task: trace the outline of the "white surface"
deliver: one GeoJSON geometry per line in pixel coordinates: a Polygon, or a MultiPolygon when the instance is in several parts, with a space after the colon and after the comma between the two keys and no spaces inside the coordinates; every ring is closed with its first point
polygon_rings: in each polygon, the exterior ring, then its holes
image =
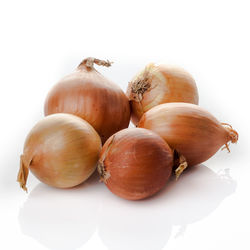
{"type": "Polygon", "coordinates": [[[250,171],[248,158],[249,148],[249,84],[250,80],[249,67],[250,50],[249,23],[249,1],[226,1],[220,0],[198,1],[92,1],[12,1],[0,1],[0,25],[1,29],[0,64],[0,107],[1,111],[0,150],[0,223],[1,249],[99,249],[120,250],[201,249],[250,249],[249,236],[249,210],[250,171]],[[27,133],[36,122],[43,117],[43,102],[50,87],[63,76],[71,72],[83,58],[88,56],[111,60],[115,62],[110,69],[98,67],[99,71],[126,89],[127,82],[142,68],[149,62],[165,62],[180,65],[193,74],[198,86],[200,95],[200,105],[210,111],[221,121],[230,123],[239,132],[240,138],[237,145],[231,145],[231,154],[221,151],[203,165],[191,169],[181,176],[178,182],[171,181],[164,190],[150,199],[137,202],[126,201],[115,196],[94,176],[83,185],[70,190],[60,190],[51,188],[41,184],[31,175],[28,181],[29,194],[22,192],[15,181],[19,165],[19,157],[27,133]]]}

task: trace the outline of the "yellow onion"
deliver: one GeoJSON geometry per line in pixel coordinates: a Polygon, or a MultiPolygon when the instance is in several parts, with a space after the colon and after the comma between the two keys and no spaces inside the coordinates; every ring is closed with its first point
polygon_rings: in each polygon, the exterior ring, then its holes
{"type": "Polygon", "coordinates": [[[145,67],[145,69],[136,75],[129,84],[127,90],[127,95],[130,101],[131,107],[131,118],[133,123],[137,125],[140,119],[144,113],[153,107],[163,103],[176,102],[183,102],[197,104],[199,99],[198,92],[195,81],[189,73],[185,71],[181,68],[170,66],[162,64],[158,65],[150,64],[145,67]]]}
{"type": "Polygon", "coordinates": [[[123,198],[130,200],[137,200],[146,198],[154,194],[163,188],[167,182],[171,174],[173,166],[173,152],[164,140],[157,134],[145,129],[139,128],[130,128],[119,131],[107,140],[102,149],[98,166],[98,172],[108,188],[115,194],[123,198]]]}
{"type": "Polygon", "coordinates": [[[176,170],[177,178],[187,165],[192,166],[203,162],[213,156],[224,144],[229,151],[228,142],[236,143],[238,139],[238,133],[229,125],[224,123],[220,123],[215,117],[208,112],[197,105],[184,103],[169,103],[156,106],[144,114],[139,123],[138,127],[149,129],[160,135],[179,156],[179,166],[176,170]]]}
{"type": "Polygon", "coordinates": [[[56,113],[70,113],[78,116],[90,123],[99,134],[103,143],[114,133],[120,130],[128,127],[130,119],[130,108],[128,99],[120,87],[100,74],[99,72],[94,69],[93,64],[103,65],[108,67],[112,64],[108,61],[104,61],[93,58],[87,58],[81,62],[76,71],[60,80],[51,90],[47,96],[44,109],[45,115],[56,113]]]}
{"type": "Polygon", "coordinates": [[[51,186],[62,188],[67,188],[75,186],[86,180],[95,170],[101,149],[101,141],[99,136],[92,126],[82,119],[76,116],[68,114],[55,114],[46,117],[40,121],[32,128],[25,141],[23,153],[20,158],[20,167],[17,179],[23,189],[27,191],[26,184],[29,170],[42,182],[51,186]]]}

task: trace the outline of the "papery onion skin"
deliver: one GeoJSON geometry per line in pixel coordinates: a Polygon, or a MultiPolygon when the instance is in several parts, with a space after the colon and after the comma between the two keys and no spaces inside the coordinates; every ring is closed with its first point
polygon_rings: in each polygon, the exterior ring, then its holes
{"type": "Polygon", "coordinates": [[[97,169],[106,185],[113,193],[123,198],[130,200],[137,200],[146,198],[154,194],[164,187],[170,177],[173,165],[173,152],[167,144],[161,137],[149,130],[136,128],[129,128],[118,132],[108,139],[104,145],[100,157],[99,164],[97,169]]]}
{"type": "Polygon", "coordinates": [[[169,145],[172,149],[177,151],[179,154],[184,156],[189,166],[192,166],[204,162],[212,156],[225,144],[228,149],[228,142],[237,142],[238,138],[238,133],[229,126],[221,124],[215,117],[205,110],[197,105],[184,103],[168,103],[156,106],[144,114],[139,123],[138,127],[149,129],[160,135],[169,145]]]}
{"type": "Polygon", "coordinates": [[[181,68],[162,64],[158,65],[152,64],[148,64],[142,72],[135,76],[129,84],[127,90],[127,95],[130,101],[131,109],[131,118],[133,123],[137,125],[140,119],[144,113],[155,106],[165,103],[176,102],[183,102],[195,104],[198,104],[199,99],[198,90],[195,82],[192,76],[187,72],[181,68]]]}
{"type": "Polygon", "coordinates": [[[73,115],[60,113],[48,116],[37,123],[31,130],[26,139],[24,146],[23,154],[21,155],[20,168],[18,176],[18,180],[22,188],[27,191],[26,182],[29,170],[42,182],[51,186],[61,188],[67,188],[75,186],[83,182],[93,173],[96,168],[101,148],[101,140],[99,136],[92,126],[82,119],[73,115]]]}
{"type": "Polygon", "coordinates": [[[106,78],[93,68],[93,63],[96,63],[100,65],[108,66],[112,65],[108,62],[92,58],[87,58],[79,65],[76,71],[60,80],[51,90],[48,94],[45,102],[44,111],[45,115],[56,113],[68,113],[73,114],[82,118],[91,124],[99,134],[103,143],[114,133],[120,130],[128,127],[130,119],[130,108],[128,99],[120,87],[106,78]]]}

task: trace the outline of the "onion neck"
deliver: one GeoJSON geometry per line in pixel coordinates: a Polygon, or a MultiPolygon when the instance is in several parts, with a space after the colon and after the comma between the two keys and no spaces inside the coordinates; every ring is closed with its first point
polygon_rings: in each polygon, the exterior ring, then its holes
{"type": "Polygon", "coordinates": [[[115,135],[113,135],[112,139],[110,141],[105,150],[101,156],[98,163],[97,170],[100,176],[100,180],[104,182],[105,183],[106,183],[108,178],[111,176],[109,172],[106,169],[104,162],[107,156],[114,141],[115,137],[115,135]]]}
{"type": "Polygon", "coordinates": [[[78,69],[80,69],[84,68],[88,70],[93,70],[94,68],[94,64],[96,64],[100,66],[110,67],[112,63],[108,60],[104,61],[106,60],[101,60],[93,57],[89,57],[85,59],[79,64],[78,69]]]}
{"type": "Polygon", "coordinates": [[[25,166],[24,160],[24,156],[22,154],[20,157],[20,166],[17,178],[18,183],[19,181],[20,186],[23,190],[27,192],[27,189],[26,184],[29,172],[29,169],[26,164],[25,166]]]}
{"type": "Polygon", "coordinates": [[[104,162],[99,161],[97,168],[97,170],[100,176],[100,180],[104,182],[105,183],[106,183],[108,178],[111,176],[109,172],[107,171],[105,166],[104,163],[104,162]]]}
{"type": "Polygon", "coordinates": [[[226,123],[222,123],[222,124],[227,131],[228,131],[229,139],[232,143],[237,143],[239,135],[238,135],[237,131],[233,129],[231,125],[226,123]]]}
{"type": "Polygon", "coordinates": [[[182,155],[178,155],[180,154],[176,151],[174,151],[174,157],[176,158],[175,160],[175,164],[177,167],[175,170],[176,181],[177,179],[178,181],[178,179],[182,173],[188,166],[188,164],[185,157],[182,155]]]}
{"type": "Polygon", "coordinates": [[[227,143],[226,141],[225,145],[222,149],[222,150],[226,148],[230,154],[229,143],[229,142],[236,143],[237,143],[239,135],[238,135],[237,131],[233,129],[231,125],[227,123],[221,123],[223,127],[224,127],[227,132],[228,138],[227,143]]]}

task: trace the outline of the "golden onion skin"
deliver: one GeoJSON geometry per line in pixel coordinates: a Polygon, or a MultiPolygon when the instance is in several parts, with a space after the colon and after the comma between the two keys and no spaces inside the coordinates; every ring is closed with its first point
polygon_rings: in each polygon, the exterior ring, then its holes
{"type": "Polygon", "coordinates": [[[130,108],[128,99],[120,87],[103,76],[91,66],[86,66],[86,58],[78,67],[76,71],[60,80],[51,90],[48,94],[45,102],[44,111],[45,115],[48,115],[56,113],[69,113],[80,117],[90,123],[99,134],[103,143],[112,135],[116,132],[120,130],[128,127],[130,119],[130,108]]]}
{"type": "Polygon", "coordinates": [[[98,171],[106,185],[113,193],[123,198],[130,200],[137,200],[146,198],[153,195],[165,186],[171,174],[173,165],[173,152],[167,144],[161,137],[149,130],[136,128],[130,128],[119,131],[107,140],[103,147],[100,158],[98,167],[98,171]]]}
{"type": "Polygon", "coordinates": [[[131,118],[133,123],[137,125],[142,115],[150,109],[160,104],[174,102],[184,102],[188,103],[197,104],[199,100],[198,91],[196,84],[192,76],[187,72],[181,68],[171,66],[162,64],[158,65],[152,64],[148,64],[142,72],[135,76],[129,84],[127,90],[127,95],[130,101],[131,109],[131,118]]]}
{"type": "Polygon", "coordinates": [[[228,149],[228,142],[237,142],[238,138],[237,132],[230,127],[221,123],[211,114],[197,105],[184,103],[169,103],[156,106],[144,114],[139,123],[138,127],[149,129],[160,135],[169,145],[172,149],[177,151],[179,154],[184,156],[189,166],[195,165],[204,162],[212,156],[225,144],[228,149]]]}
{"type": "Polygon", "coordinates": [[[92,126],[82,119],[76,116],[68,114],[55,114],[46,117],[37,123],[29,133],[25,141],[23,153],[21,157],[20,172],[19,170],[18,180],[23,189],[27,190],[25,185],[29,170],[42,182],[51,186],[61,188],[67,188],[75,186],[83,182],[95,171],[101,149],[101,140],[99,136],[92,126]]]}

